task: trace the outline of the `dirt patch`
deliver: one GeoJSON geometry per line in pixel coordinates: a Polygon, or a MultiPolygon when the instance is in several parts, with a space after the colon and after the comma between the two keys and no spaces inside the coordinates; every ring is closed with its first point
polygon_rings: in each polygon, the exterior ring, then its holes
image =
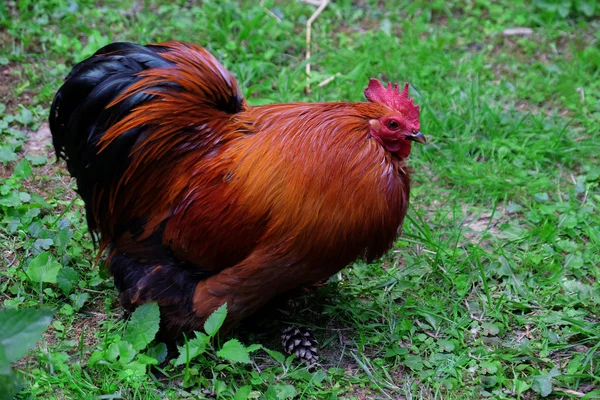
{"type": "Polygon", "coordinates": [[[0,102],[6,106],[8,110],[15,109],[20,104],[29,105],[33,102],[31,96],[25,94],[21,96],[17,96],[15,92],[22,73],[20,67],[15,64],[9,64],[4,66],[0,66],[0,102]]]}
{"type": "Polygon", "coordinates": [[[42,340],[37,347],[29,352],[29,354],[13,364],[13,368],[20,370],[26,370],[32,367],[37,367],[39,359],[36,353],[40,349],[44,353],[48,354],[50,351],[49,349],[55,348],[58,342],[58,338],[56,337],[55,332],[46,331],[42,336],[42,340]]]}
{"type": "MultiPolygon", "coordinates": [[[[26,156],[41,156],[46,157],[48,161],[38,166],[33,166],[33,173],[31,177],[22,181],[23,186],[27,192],[36,194],[47,199],[55,197],[60,193],[61,200],[72,201],[77,195],[73,188],[73,181],[66,171],[66,167],[63,162],[55,162],[56,158],[53,147],[51,146],[52,140],[50,129],[47,123],[43,123],[36,131],[31,131],[27,132],[27,140],[22,146],[22,150],[19,155],[18,160],[5,166],[0,164],[0,178],[9,178],[12,174],[13,169],[15,164],[26,156]]],[[[62,211],[62,207],[58,206],[56,210],[58,216],[62,211]]]]}
{"type": "Polygon", "coordinates": [[[100,330],[100,324],[109,317],[105,314],[100,312],[88,312],[87,317],[75,319],[72,326],[71,336],[72,334],[72,340],[75,340],[79,343],[83,343],[83,347],[88,351],[94,348],[99,343],[99,339],[94,333],[100,330]]]}
{"type": "Polygon", "coordinates": [[[482,238],[484,236],[488,234],[494,236],[496,236],[499,232],[498,226],[499,222],[498,220],[492,220],[492,212],[485,212],[478,215],[472,215],[468,216],[463,225],[463,235],[471,244],[477,244],[482,238]]]}
{"type": "MultiPolygon", "coordinates": [[[[61,346],[62,340],[58,338],[65,334],[64,339],[73,341],[78,344],[82,344],[82,353],[83,357],[82,362],[88,358],[91,353],[97,346],[100,341],[96,334],[100,329],[101,323],[109,317],[102,312],[94,311],[89,311],[79,317],[74,319],[73,324],[65,333],[57,330],[52,326],[44,333],[41,343],[28,354],[13,364],[14,368],[20,370],[26,370],[29,368],[34,368],[41,367],[37,353],[40,349],[43,353],[49,354],[53,351],[57,350],[57,346],[61,346]]],[[[96,302],[92,302],[91,307],[96,308],[103,307],[103,303],[96,302]],[[94,304],[99,305],[95,307],[94,304]]],[[[74,357],[79,352],[73,352],[74,357]]]]}
{"type": "Polygon", "coordinates": [[[459,247],[465,246],[468,243],[477,245],[478,243],[481,247],[485,248],[490,246],[493,238],[504,237],[501,226],[509,222],[509,211],[501,207],[497,207],[495,211],[487,210],[479,213],[467,215],[462,224],[462,234],[466,241],[459,244],[459,247]]]}
{"type": "Polygon", "coordinates": [[[54,157],[54,152],[48,147],[52,140],[51,131],[50,131],[48,123],[43,123],[37,131],[29,133],[27,142],[23,147],[23,152],[27,155],[50,156],[54,157]]]}
{"type": "Polygon", "coordinates": [[[28,156],[45,156],[49,161],[34,169],[34,175],[29,179],[23,182],[28,191],[35,193],[45,198],[52,197],[59,193],[61,194],[61,199],[69,201],[73,199],[77,196],[76,192],[72,189],[72,183],[71,178],[65,173],[66,169],[63,163],[54,162],[56,158],[54,151],[51,145],[52,139],[50,130],[47,123],[43,123],[37,131],[29,132],[27,141],[23,146],[23,155],[28,156]]]}
{"type": "Polygon", "coordinates": [[[0,163],[0,179],[5,179],[9,178],[12,174],[12,168],[7,168],[9,167],[5,165],[0,163]]]}

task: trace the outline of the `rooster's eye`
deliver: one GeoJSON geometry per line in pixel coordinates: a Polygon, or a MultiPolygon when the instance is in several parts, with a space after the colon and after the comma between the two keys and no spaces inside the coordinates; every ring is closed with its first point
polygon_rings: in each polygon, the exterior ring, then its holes
{"type": "Polygon", "coordinates": [[[397,130],[399,127],[399,123],[397,121],[393,120],[389,120],[387,123],[387,127],[391,130],[397,130]]]}

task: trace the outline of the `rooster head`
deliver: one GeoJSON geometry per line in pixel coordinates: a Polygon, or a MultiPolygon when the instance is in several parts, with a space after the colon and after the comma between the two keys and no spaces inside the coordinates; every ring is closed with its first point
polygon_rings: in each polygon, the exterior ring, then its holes
{"type": "Polygon", "coordinates": [[[390,111],[378,118],[369,120],[370,128],[370,135],[374,138],[386,149],[402,158],[406,158],[410,153],[412,142],[425,143],[426,141],[425,137],[420,131],[420,113],[419,106],[414,104],[413,99],[409,98],[408,93],[409,83],[405,84],[404,89],[400,92],[398,84],[396,82],[393,87],[391,82],[385,87],[376,79],[370,79],[369,85],[364,92],[365,96],[370,102],[379,104],[384,106],[390,111]]]}

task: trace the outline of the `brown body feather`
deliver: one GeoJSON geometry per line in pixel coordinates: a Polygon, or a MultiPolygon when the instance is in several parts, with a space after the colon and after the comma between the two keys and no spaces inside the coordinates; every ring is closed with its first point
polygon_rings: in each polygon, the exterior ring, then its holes
{"type": "MultiPolygon", "coordinates": [[[[153,96],[131,109],[129,113],[108,123],[96,146],[98,153],[105,152],[132,129],[140,132],[130,149],[128,165],[107,185],[95,185],[92,194],[93,221],[103,241],[112,247],[112,257],[124,256],[140,265],[150,266],[136,281],[122,287],[124,304],[131,307],[155,299],[165,310],[167,329],[179,331],[199,328],[206,317],[224,302],[228,303],[230,325],[253,313],[275,295],[329,277],[359,257],[372,259],[380,256],[392,246],[405,216],[409,197],[409,175],[403,160],[389,152],[370,136],[369,121],[394,114],[390,108],[378,103],[300,103],[250,107],[241,99],[235,112],[223,109],[222,103],[241,96],[235,80],[207,51],[196,46],[167,42],[159,55],[173,64],[166,67],[147,69],[136,75],[138,79],[112,99],[106,108],[116,107],[140,93],[153,96]],[[193,291],[162,297],[156,285],[168,286],[169,268],[176,268],[193,283],[193,291]],[[133,229],[119,228],[135,220],[144,221],[133,229]],[[171,266],[164,256],[164,249],[179,266],[171,266]],[[170,83],[175,83],[178,88],[169,90],[170,83]]],[[[115,277],[122,272],[113,266],[115,277]]]]}

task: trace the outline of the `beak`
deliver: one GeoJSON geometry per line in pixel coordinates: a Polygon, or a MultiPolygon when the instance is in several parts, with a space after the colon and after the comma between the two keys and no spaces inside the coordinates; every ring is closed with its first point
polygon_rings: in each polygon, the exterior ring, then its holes
{"type": "Polygon", "coordinates": [[[423,144],[427,143],[426,142],[426,138],[420,131],[415,134],[412,134],[406,135],[406,139],[417,142],[423,144]]]}

